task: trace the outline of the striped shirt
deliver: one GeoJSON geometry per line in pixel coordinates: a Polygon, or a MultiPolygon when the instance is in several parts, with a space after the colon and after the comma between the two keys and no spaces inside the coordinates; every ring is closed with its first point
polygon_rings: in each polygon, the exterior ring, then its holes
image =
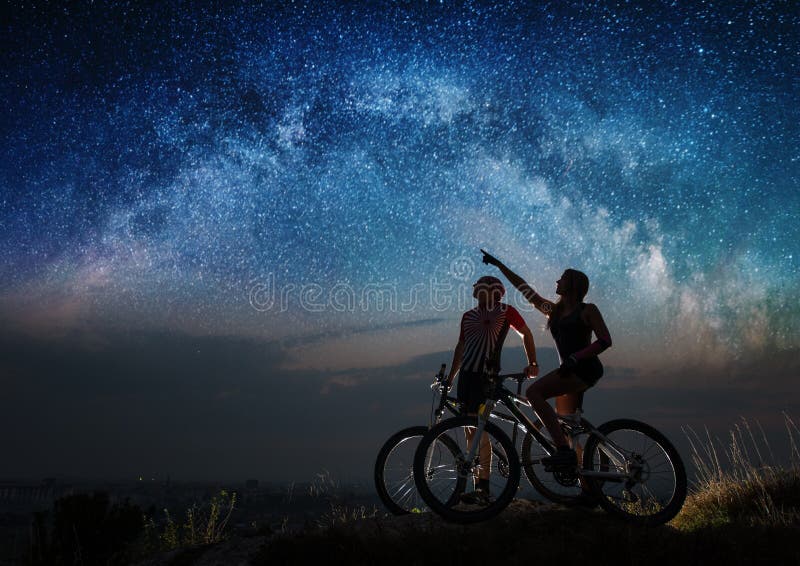
{"type": "Polygon", "coordinates": [[[461,320],[460,341],[464,342],[464,347],[461,370],[465,371],[482,372],[485,358],[492,358],[496,351],[498,356],[503,345],[499,338],[505,321],[507,318],[510,326],[520,333],[526,328],[525,321],[514,307],[503,303],[499,303],[489,310],[478,306],[464,313],[461,320]]]}

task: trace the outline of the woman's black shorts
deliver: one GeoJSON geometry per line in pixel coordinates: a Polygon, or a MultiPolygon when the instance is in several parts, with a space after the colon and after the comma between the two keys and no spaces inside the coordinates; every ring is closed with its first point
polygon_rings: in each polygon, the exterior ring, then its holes
{"type": "Polygon", "coordinates": [[[484,374],[480,372],[462,371],[458,373],[457,394],[457,398],[462,407],[462,412],[466,414],[477,413],[481,403],[485,401],[485,381],[484,374]]]}
{"type": "Polygon", "coordinates": [[[579,360],[576,367],[572,369],[570,373],[573,373],[590,387],[594,386],[604,373],[604,368],[598,357],[594,356],[580,360],[579,360]]]}

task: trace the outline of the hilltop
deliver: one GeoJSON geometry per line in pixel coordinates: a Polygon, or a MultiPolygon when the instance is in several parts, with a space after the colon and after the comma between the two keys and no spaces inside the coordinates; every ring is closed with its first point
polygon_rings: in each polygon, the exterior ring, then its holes
{"type": "Polygon", "coordinates": [[[161,520],[126,501],[112,502],[107,493],[75,494],[57,501],[49,524],[44,515],[37,512],[31,534],[28,565],[41,566],[78,563],[85,564],[137,564],[141,566],[327,564],[451,565],[496,563],[613,564],[681,565],[800,564],[800,451],[795,439],[800,432],[787,415],[791,456],[782,466],[761,457],[772,452],[767,444],[760,445],[746,420],[732,430],[727,447],[709,439],[705,443],[690,430],[695,478],[680,513],[666,525],[646,528],[612,518],[598,508],[560,506],[524,498],[525,490],[498,517],[473,525],[454,525],[429,512],[394,517],[364,504],[364,500],[324,473],[308,486],[308,501],[287,491],[283,508],[270,499],[255,498],[262,507],[238,507],[237,493],[223,490],[203,504],[192,504],[180,518],[167,512],[161,520]],[[230,522],[234,510],[240,513],[239,520],[230,522]]]}
{"type": "MultiPolygon", "coordinates": [[[[572,508],[526,500],[516,500],[498,517],[483,523],[465,526],[448,523],[429,513],[397,517],[385,516],[338,521],[326,527],[307,529],[299,533],[257,532],[237,536],[218,544],[173,551],[156,559],[143,562],[139,566],[178,566],[192,564],[200,566],[246,564],[261,566],[284,564],[394,564],[409,566],[418,564],[457,565],[501,561],[508,564],[526,563],[591,564],[726,564],[800,564],[800,523],[789,521],[783,525],[760,525],[738,521],[718,521],[702,525],[677,519],[671,524],[654,528],[638,527],[615,520],[599,510],[572,508]]],[[[686,509],[692,513],[691,501],[686,509]]]]}

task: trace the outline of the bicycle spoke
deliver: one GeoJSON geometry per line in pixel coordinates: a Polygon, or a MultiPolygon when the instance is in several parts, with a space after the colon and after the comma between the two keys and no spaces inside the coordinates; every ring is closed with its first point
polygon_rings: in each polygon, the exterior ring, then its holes
{"type": "Polygon", "coordinates": [[[641,453],[642,458],[643,458],[649,454],[650,450],[656,449],[657,450],[661,450],[661,447],[656,443],[652,443],[652,445],[641,453]]]}
{"type": "Polygon", "coordinates": [[[386,507],[394,514],[404,514],[426,508],[419,495],[413,477],[413,457],[420,440],[429,427],[423,426],[407,428],[400,431],[387,440],[380,452],[376,462],[375,479],[377,492],[386,507]]]}
{"type": "MultiPolygon", "coordinates": [[[[585,491],[580,481],[568,482],[564,483],[565,477],[561,481],[551,472],[545,471],[541,460],[548,455],[546,450],[538,442],[533,435],[528,435],[523,440],[523,448],[524,468],[529,481],[540,494],[550,501],[569,505],[585,499],[585,491]]],[[[585,435],[576,435],[570,437],[574,446],[584,446],[581,440],[585,435]]]]}
{"type": "Polygon", "coordinates": [[[400,484],[395,491],[391,494],[393,498],[397,497],[401,497],[400,492],[404,491],[404,495],[408,493],[410,490],[414,489],[413,477],[408,479],[411,481],[407,481],[400,484]]]}
{"type": "MultiPolygon", "coordinates": [[[[470,522],[487,518],[499,512],[514,496],[519,479],[519,464],[513,444],[495,424],[486,423],[483,432],[489,439],[490,452],[482,454],[477,449],[472,459],[465,461],[470,452],[471,443],[479,440],[477,430],[471,433],[471,442],[467,442],[465,426],[474,426],[476,417],[457,417],[436,425],[422,441],[415,457],[415,480],[420,493],[429,507],[449,520],[461,522],[470,522]],[[448,469],[446,478],[437,470],[432,473],[426,473],[425,461],[431,457],[431,450],[445,438],[452,442],[457,452],[443,454],[448,469]],[[474,499],[481,494],[472,495],[477,476],[488,476],[490,499],[474,499]]],[[[434,462],[438,465],[443,465],[438,461],[434,462]]]]}
{"type": "Polygon", "coordinates": [[[602,463],[603,455],[612,452],[599,437],[593,437],[590,444],[592,468],[599,471],[616,470],[624,477],[624,481],[605,481],[601,478],[587,476],[587,480],[602,497],[601,504],[608,511],[649,524],[658,524],[670,519],[677,513],[685,498],[686,488],[685,472],[676,451],[661,434],[645,424],[628,420],[617,420],[600,427],[602,433],[626,461],[623,469],[610,462],[602,463]]]}

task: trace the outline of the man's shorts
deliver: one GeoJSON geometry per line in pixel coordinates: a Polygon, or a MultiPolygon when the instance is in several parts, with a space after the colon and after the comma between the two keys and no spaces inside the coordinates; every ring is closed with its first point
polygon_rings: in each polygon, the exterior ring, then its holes
{"type": "Polygon", "coordinates": [[[457,387],[457,397],[462,409],[462,413],[467,414],[477,413],[480,406],[485,400],[485,381],[484,374],[480,372],[463,371],[459,371],[457,387]]]}

